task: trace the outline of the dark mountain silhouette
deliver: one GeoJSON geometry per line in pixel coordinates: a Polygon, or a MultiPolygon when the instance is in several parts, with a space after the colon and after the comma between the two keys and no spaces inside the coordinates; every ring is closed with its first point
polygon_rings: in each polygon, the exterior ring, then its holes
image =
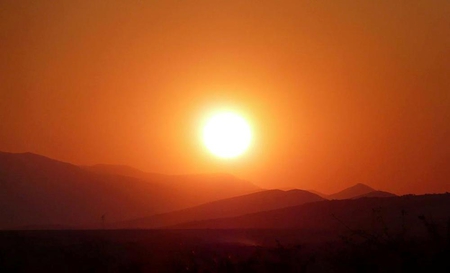
{"type": "Polygon", "coordinates": [[[333,236],[341,232],[364,230],[371,232],[378,231],[384,233],[388,232],[392,234],[400,232],[404,228],[410,235],[427,234],[430,225],[443,230],[435,230],[445,234],[450,216],[450,194],[421,195],[417,196],[411,195],[396,197],[374,198],[364,198],[344,200],[331,200],[315,202],[276,210],[256,213],[235,217],[191,222],[178,225],[172,228],[194,229],[294,229],[311,230],[319,233],[321,232],[333,236]]]}
{"type": "Polygon", "coordinates": [[[312,190],[308,190],[308,191],[317,195],[325,199],[329,199],[329,195],[324,194],[318,191],[312,190]]]}
{"type": "Polygon", "coordinates": [[[364,198],[381,197],[394,197],[398,195],[396,195],[388,192],[382,191],[374,191],[358,196],[354,197],[351,199],[364,198]]]}
{"type": "Polygon", "coordinates": [[[141,179],[149,182],[156,183],[171,190],[173,196],[177,198],[174,202],[182,198],[189,207],[225,198],[261,191],[262,189],[247,181],[239,179],[231,175],[219,173],[213,174],[170,175],[154,173],[148,173],[128,166],[120,165],[112,165],[100,164],[86,168],[99,174],[121,175],[141,179]]]}
{"type": "Polygon", "coordinates": [[[338,200],[345,199],[349,199],[364,195],[365,194],[376,191],[372,188],[364,184],[360,183],[357,184],[351,187],[345,189],[337,193],[327,196],[327,199],[333,200],[334,199],[338,200]]]}
{"type": "Polygon", "coordinates": [[[259,189],[247,182],[225,175],[205,175],[171,176],[169,181],[161,182],[154,182],[127,176],[95,173],[84,168],[31,153],[17,154],[0,152],[0,229],[13,228],[23,226],[52,226],[101,227],[107,223],[143,217],[157,213],[180,209],[223,198],[245,194],[259,189]],[[246,185],[241,187],[235,186],[240,183],[246,185]]]}
{"type": "Polygon", "coordinates": [[[328,195],[312,190],[310,192],[314,193],[320,196],[325,199],[332,200],[353,199],[365,197],[389,197],[398,196],[396,195],[388,192],[375,190],[372,188],[364,184],[360,183],[334,194],[328,195]]]}
{"type": "Polygon", "coordinates": [[[0,153],[0,201],[2,209],[0,213],[0,228],[11,228],[19,226],[40,225],[50,226],[57,225],[79,226],[101,224],[101,216],[107,214],[107,219],[126,219],[132,215],[147,215],[159,210],[170,209],[165,207],[163,196],[164,189],[141,180],[122,176],[100,175],[84,170],[77,166],[30,153],[20,154],[0,153]]]}
{"type": "Polygon", "coordinates": [[[246,195],[220,200],[194,207],[173,212],[155,215],[154,216],[125,222],[115,225],[116,228],[159,228],[174,225],[185,222],[194,221],[217,218],[231,217],[255,212],[264,211],[303,204],[305,203],[323,200],[324,199],[308,191],[296,190],[285,191],[279,190],[268,190],[246,195]]]}

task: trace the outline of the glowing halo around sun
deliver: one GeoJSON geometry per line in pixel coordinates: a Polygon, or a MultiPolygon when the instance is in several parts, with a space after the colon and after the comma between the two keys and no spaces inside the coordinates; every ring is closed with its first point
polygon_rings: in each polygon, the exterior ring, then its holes
{"type": "Polygon", "coordinates": [[[210,152],[219,157],[224,158],[234,158],[244,153],[250,145],[252,137],[251,130],[249,125],[244,118],[232,112],[221,112],[210,117],[203,128],[203,142],[210,152]]]}

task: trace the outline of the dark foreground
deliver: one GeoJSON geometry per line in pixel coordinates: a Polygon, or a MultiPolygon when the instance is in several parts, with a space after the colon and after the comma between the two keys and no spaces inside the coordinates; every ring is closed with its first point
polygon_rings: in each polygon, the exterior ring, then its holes
{"type": "Polygon", "coordinates": [[[448,234],[435,233],[432,228],[425,226],[428,236],[420,237],[409,237],[403,234],[392,235],[386,232],[377,234],[350,230],[346,233],[334,234],[293,230],[103,230],[81,231],[0,231],[0,272],[450,272],[450,244],[448,234]]]}

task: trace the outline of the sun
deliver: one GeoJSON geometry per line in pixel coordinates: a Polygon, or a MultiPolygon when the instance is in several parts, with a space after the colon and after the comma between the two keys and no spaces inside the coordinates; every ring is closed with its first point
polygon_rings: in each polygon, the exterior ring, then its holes
{"type": "Polygon", "coordinates": [[[244,118],[237,114],[232,112],[221,112],[210,117],[203,128],[203,142],[210,152],[219,157],[224,158],[234,158],[244,153],[250,145],[252,137],[250,126],[244,118]]]}

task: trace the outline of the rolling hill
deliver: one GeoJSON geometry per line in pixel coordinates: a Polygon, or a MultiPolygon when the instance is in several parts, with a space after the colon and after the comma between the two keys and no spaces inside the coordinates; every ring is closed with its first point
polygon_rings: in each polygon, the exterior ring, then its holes
{"type": "Polygon", "coordinates": [[[393,197],[398,195],[384,191],[376,190],[362,183],[359,183],[355,185],[340,191],[334,194],[328,195],[312,190],[309,191],[325,199],[331,200],[335,200],[354,199],[366,197],[393,197]]]}
{"type": "Polygon", "coordinates": [[[0,229],[10,229],[26,226],[68,226],[76,228],[99,228],[105,223],[128,220],[193,206],[206,202],[228,197],[240,195],[259,190],[256,186],[228,175],[203,175],[171,176],[169,181],[150,181],[122,175],[106,174],[97,173],[78,166],[30,153],[17,154],[0,152],[0,225],[0,229]],[[240,183],[245,185],[233,187],[240,183]]]}
{"type": "Polygon", "coordinates": [[[394,197],[398,195],[395,195],[395,194],[383,191],[374,191],[354,197],[352,199],[365,198],[380,197],[378,198],[387,197],[394,197]]]}
{"type": "Polygon", "coordinates": [[[229,198],[204,204],[194,207],[177,211],[156,215],[140,219],[119,223],[113,226],[115,228],[159,228],[179,224],[185,222],[236,216],[257,212],[271,210],[286,207],[298,205],[310,202],[320,201],[324,199],[315,194],[306,191],[298,190],[291,190],[287,191],[277,190],[268,190],[236,197],[229,198]]]}
{"type": "Polygon", "coordinates": [[[395,197],[373,198],[363,198],[347,200],[330,200],[311,203],[269,211],[256,213],[235,217],[190,222],[174,226],[171,228],[184,229],[295,229],[322,232],[334,236],[339,233],[352,231],[357,232],[361,230],[372,232],[396,234],[404,230],[411,234],[428,234],[430,226],[436,226],[436,231],[445,236],[450,221],[450,194],[419,195],[418,196],[410,195],[395,197]]]}
{"type": "Polygon", "coordinates": [[[327,196],[327,199],[334,200],[350,199],[370,193],[376,191],[376,190],[364,184],[360,183],[357,184],[351,187],[345,189],[337,193],[327,196]]]}
{"type": "Polygon", "coordinates": [[[170,190],[174,198],[171,198],[175,203],[181,200],[185,203],[182,207],[189,207],[209,202],[222,199],[246,194],[261,191],[262,189],[247,181],[235,177],[229,174],[220,173],[210,174],[171,175],[144,172],[128,166],[101,164],[87,167],[87,169],[96,173],[108,175],[118,175],[131,177],[157,184],[170,190]]]}

